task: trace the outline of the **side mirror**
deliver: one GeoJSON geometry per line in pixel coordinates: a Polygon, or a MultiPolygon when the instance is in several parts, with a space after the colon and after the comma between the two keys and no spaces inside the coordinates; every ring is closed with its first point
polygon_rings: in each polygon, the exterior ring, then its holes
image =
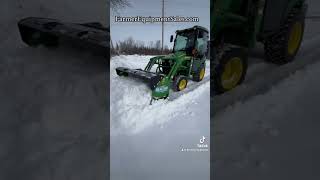
{"type": "Polygon", "coordinates": [[[170,39],[170,43],[174,42],[173,41],[173,35],[171,35],[170,39]]]}

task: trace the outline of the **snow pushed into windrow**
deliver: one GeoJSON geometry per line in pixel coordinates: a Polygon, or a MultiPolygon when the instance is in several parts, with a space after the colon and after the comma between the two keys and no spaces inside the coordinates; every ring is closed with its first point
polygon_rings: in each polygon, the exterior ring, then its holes
{"type": "Polygon", "coordinates": [[[299,119],[300,118],[313,118],[314,114],[318,114],[318,107],[313,104],[318,102],[319,98],[318,94],[320,87],[318,82],[318,78],[320,73],[320,63],[318,62],[312,65],[308,65],[306,69],[300,70],[294,73],[283,81],[282,83],[278,85],[273,87],[268,93],[256,96],[249,100],[243,103],[237,103],[233,106],[228,107],[220,118],[235,119],[235,118],[246,119],[263,119],[260,117],[264,117],[266,119],[270,119],[279,118],[279,120],[283,118],[299,119]],[[299,116],[292,116],[293,114],[297,114],[300,113],[299,116]],[[254,112],[252,111],[254,108],[254,112]],[[250,116],[251,118],[247,117],[250,116]]]}
{"type": "MultiPolygon", "coordinates": [[[[192,111],[186,109],[199,106],[195,100],[208,89],[210,89],[210,82],[208,79],[210,72],[209,68],[211,64],[207,63],[206,75],[206,79],[195,88],[191,89],[197,83],[189,81],[186,91],[183,93],[173,100],[162,100],[154,101],[152,105],[149,105],[151,98],[151,91],[146,84],[132,78],[124,77],[119,77],[116,73],[115,69],[118,67],[125,67],[135,69],[141,68],[142,69],[146,66],[149,60],[153,56],[147,56],[131,55],[129,56],[116,56],[111,59],[110,68],[110,93],[111,135],[121,133],[137,133],[148,127],[156,125],[157,126],[161,126],[165,123],[175,119],[182,115],[192,115],[192,111]],[[188,92],[189,85],[190,87],[188,92]]],[[[171,94],[178,94],[178,93],[170,91],[171,94]]],[[[208,92],[208,100],[210,95],[208,92]]]]}

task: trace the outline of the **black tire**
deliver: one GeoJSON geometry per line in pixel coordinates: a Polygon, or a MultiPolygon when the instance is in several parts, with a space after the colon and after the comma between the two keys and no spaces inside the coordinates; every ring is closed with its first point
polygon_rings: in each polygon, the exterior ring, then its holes
{"type": "Polygon", "coordinates": [[[204,73],[202,76],[201,74],[202,72],[200,71],[204,71],[205,74],[205,65],[203,64],[201,64],[201,65],[193,75],[192,78],[193,81],[199,82],[203,80],[204,76],[204,73]]]}
{"type": "Polygon", "coordinates": [[[176,76],[174,80],[172,89],[175,91],[181,91],[187,87],[187,85],[188,81],[186,77],[181,75],[177,75],[179,76],[176,76]],[[182,81],[185,81],[186,83],[184,88],[179,87],[179,86],[182,81]]]}
{"type": "MultiPolygon", "coordinates": [[[[222,54],[218,56],[217,60],[218,64],[215,66],[214,71],[213,77],[214,81],[214,93],[217,94],[221,94],[230,90],[241,84],[244,81],[247,70],[247,50],[243,48],[237,47],[227,47],[222,54]],[[240,76],[238,73],[237,81],[235,80],[232,87],[227,87],[223,81],[223,74],[226,70],[227,64],[235,60],[242,66],[238,68],[242,68],[240,76]]],[[[237,72],[232,72],[232,76],[237,75],[237,72]]]]}
{"type": "Polygon", "coordinates": [[[303,12],[299,9],[295,9],[288,15],[287,19],[280,29],[280,31],[269,37],[264,41],[265,57],[266,61],[276,64],[281,65],[288,63],[292,61],[296,55],[300,47],[303,38],[305,23],[305,17],[303,12]],[[296,23],[300,23],[301,27],[302,28],[298,45],[295,45],[294,52],[290,51],[289,48],[289,44],[291,34],[293,30],[296,25],[296,23]]]}

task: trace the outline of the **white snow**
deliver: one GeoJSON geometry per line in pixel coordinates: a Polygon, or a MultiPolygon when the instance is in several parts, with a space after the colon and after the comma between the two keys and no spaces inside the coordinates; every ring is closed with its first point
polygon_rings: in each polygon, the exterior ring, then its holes
{"type": "Polygon", "coordinates": [[[228,179],[228,174],[234,177],[240,176],[240,169],[247,179],[260,179],[257,177],[268,177],[268,173],[272,172],[273,176],[270,174],[270,179],[275,179],[275,177],[288,177],[283,179],[289,179],[291,172],[296,172],[296,176],[301,177],[311,177],[305,179],[310,179],[314,178],[312,170],[309,163],[319,158],[319,154],[314,154],[315,149],[319,149],[320,145],[313,140],[320,136],[319,129],[319,120],[320,112],[317,104],[320,104],[320,98],[319,94],[320,90],[319,78],[320,74],[320,63],[318,62],[309,66],[305,69],[298,71],[277,85],[273,86],[271,90],[264,94],[257,95],[244,102],[239,102],[227,108],[222,112],[215,116],[213,129],[215,133],[215,141],[218,146],[215,150],[215,171],[217,177],[228,179]],[[246,172],[252,172],[253,168],[260,170],[255,174],[251,174],[246,172]],[[295,163],[299,160],[305,162],[305,166],[295,163]],[[233,161],[228,161],[228,159],[236,159],[233,161]],[[290,168],[290,172],[284,170],[290,168]]]}
{"type": "MultiPolygon", "coordinates": [[[[267,117],[271,115],[276,116],[287,116],[291,118],[295,118],[285,110],[289,110],[293,112],[304,112],[300,110],[307,111],[303,113],[306,118],[310,115],[309,111],[317,112],[316,114],[320,114],[315,109],[319,109],[313,104],[317,104],[318,96],[320,88],[319,80],[320,72],[320,63],[318,62],[312,65],[308,65],[306,69],[297,71],[294,74],[287,78],[278,85],[272,87],[270,91],[265,94],[258,95],[244,102],[240,102],[234,105],[229,107],[221,114],[215,120],[219,121],[225,119],[263,119],[268,119],[267,117]],[[311,106],[301,106],[304,104],[308,104],[309,101],[311,106]]],[[[312,115],[315,115],[313,112],[312,115]]]]}

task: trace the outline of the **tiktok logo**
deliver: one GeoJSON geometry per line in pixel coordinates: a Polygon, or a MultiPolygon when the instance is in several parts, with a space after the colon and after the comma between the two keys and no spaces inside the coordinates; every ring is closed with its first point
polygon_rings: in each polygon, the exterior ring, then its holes
{"type": "Polygon", "coordinates": [[[203,136],[200,140],[200,144],[203,144],[204,143],[206,138],[203,136]]]}
{"type": "Polygon", "coordinates": [[[202,138],[200,140],[200,144],[197,144],[197,147],[200,148],[208,148],[208,144],[205,143],[206,139],[206,137],[202,136],[202,138]]]}

